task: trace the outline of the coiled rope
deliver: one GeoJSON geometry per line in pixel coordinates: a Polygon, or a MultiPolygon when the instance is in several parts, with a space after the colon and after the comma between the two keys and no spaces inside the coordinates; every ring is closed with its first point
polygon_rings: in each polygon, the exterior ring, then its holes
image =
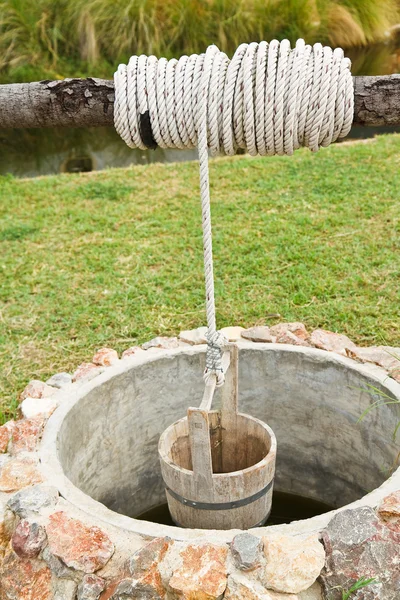
{"type": "Polygon", "coordinates": [[[240,45],[231,60],[215,46],[210,46],[204,54],[184,56],[177,60],[158,59],[154,56],[131,56],[128,65],[120,65],[114,76],[115,88],[114,122],[117,132],[130,148],[172,148],[187,149],[197,147],[199,156],[208,339],[205,376],[206,382],[214,375],[218,385],[223,385],[222,349],[227,340],[216,329],[209,182],[208,153],[232,155],[241,147],[251,155],[290,155],[302,145],[315,151],[347,135],[352,125],[354,93],[349,59],[345,58],[341,48],[333,50],[318,43],[312,47],[300,39],[292,51],[289,40],[244,44],[240,45]]]}

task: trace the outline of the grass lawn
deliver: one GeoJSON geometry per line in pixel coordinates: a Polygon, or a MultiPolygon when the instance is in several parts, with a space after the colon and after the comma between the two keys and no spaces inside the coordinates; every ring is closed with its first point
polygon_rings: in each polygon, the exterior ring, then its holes
{"type": "MultiPolygon", "coordinates": [[[[201,222],[197,163],[157,164],[85,174],[52,176],[28,180],[0,177],[0,376],[0,421],[8,420],[15,410],[18,394],[30,378],[45,379],[59,370],[72,371],[82,360],[90,360],[95,350],[106,344],[120,351],[159,334],[168,335],[204,324],[201,222]]],[[[267,315],[278,312],[283,320],[301,320],[311,328],[322,327],[343,332],[361,344],[381,344],[400,345],[400,136],[385,136],[365,144],[337,145],[314,154],[305,149],[291,157],[255,158],[241,157],[211,160],[211,173],[217,312],[218,326],[278,322],[267,315]]]]}

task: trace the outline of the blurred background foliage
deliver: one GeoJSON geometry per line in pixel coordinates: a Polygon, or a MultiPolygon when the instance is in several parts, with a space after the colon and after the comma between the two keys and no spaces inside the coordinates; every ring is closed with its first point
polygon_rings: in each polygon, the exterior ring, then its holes
{"type": "Polygon", "coordinates": [[[212,42],[230,55],[241,42],[288,38],[293,42],[301,36],[309,43],[317,41],[348,49],[388,40],[400,21],[400,0],[76,0],[0,0],[0,79],[3,83],[89,75],[110,78],[118,63],[127,61],[130,55],[143,53],[169,57],[203,51],[212,42]]]}

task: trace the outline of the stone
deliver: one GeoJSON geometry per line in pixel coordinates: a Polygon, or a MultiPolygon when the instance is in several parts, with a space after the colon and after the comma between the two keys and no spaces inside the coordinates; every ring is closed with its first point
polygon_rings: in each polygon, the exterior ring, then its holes
{"type": "Polygon", "coordinates": [[[248,570],[252,570],[260,565],[262,557],[263,544],[261,539],[247,532],[245,533],[240,533],[233,538],[230,548],[234,561],[235,566],[239,569],[247,571],[248,570]]]}
{"type": "MultiPolygon", "coordinates": [[[[164,598],[165,591],[158,565],[164,557],[171,543],[170,538],[156,538],[137,551],[129,561],[129,571],[132,577],[129,584],[133,593],[137,594],[141,593],[144,598],[164,598]]],[[[121,586],[119,586],[116,591],[121,595],[121,586]]],[[[133,597],[142,597],[139,594],[133,597]]],[[[128,586],[127,581],[123,585],[128,586]]]]}
{"type": "Polygon", "coordinates": [[[169,586],[176,595],[184,600],[216,600],[220,598],[226,589],[227,581],[227,569],[226,562],[228,550],[227,546],[218,546],[211,544],[204,543],[198,545],[192,544],[185,547],[180,553],[182,562],[181,566],[174,570],[171,578],[169,581],[169,586]]]}
{"type": "Polygon", "coordinates": [[[75,581],[71,580],[63,579],[65,580],[59,580],[55,582],[53,589],[53,593],[52,600],[76,600],[77,584],[75,581]]]}
{"type": "Polygon", "coordinates": [[[378,509],[378,516],[384,521],[387,526],[396,531],[400,532],[400,491],[396,491],[386,497],[380,505],[378,509]]]}
{"type": "Polygon", "coordinates": [[[223,595],[224,600],[298,600],[299,596],[290,594],[283,594],[269,590],[263,587],[258,581],[254,581],[242,575],[229,575],[227,586],[224,596],[223,595]]]}
{"type": "Polygon", "coordinates": [[[245,330],[241,332],[241,337],[247,340],[255,342],[266,343],[275,343],[276,337],[272,335],[269,326],[255,326],[245,330]]]}
{"type": "Polygon", "coordinates": [[[146,574],[163,559],[170,545],[171,541],[169,538],[161,537],[160,538],[156,538],[137,551],[129,560],[129,573],[135,578],[141,577],[141,576],[146,574]]]}
{"type": "Polygon", "coordinates": [[[46,384],[53,387],[60,389],[61,389],[72,383],[72,377],[69,373],[65,372],[61,372],[56,374],[55,374],[46,381],[46,384]]]}
{"type": "Polygon", "coordinates": [[[6,423],[0,427],[0,453],[6,453],[8,449],[9,443],[11,439],[13,429],[15,425],[15,421],[11,420],[6,423]]]}
{"type": "Polygon", "coordinates": [[[34,559],[20,559],[11,548],[6,553],[0,571],[0,591],[2,600],[53,600],[53,595],[51,581],[51,573],[46,564],[41,561],[34,559]]]}
{"type": "Polygon", "coordinates": [[[9,493],[18,491],[25,487],[32,485],[37,484],[42,482],[42,477],[38,469],[36,461],[31,458],[24,457],[22,458],[13,458],[0,468],[0,491],[9,493]]]}
{"type": "Polygon", "coordinates": [[[93,574],[86,574],[83,578],[77,589],[77,600],[99,600],[101,594],[105,588],[106,583],[104,579],[93,574]]]}
{"type": "Polygon", "coordinates": [[[93,363],[88,363],[85,362],[81,363],[73,374],[72,378],[73,382],[80,381],[89,381],[96,377],[104,371],[104,367],[97,366],[93,363]]]}
{"type": "Polygon", "coordinates": [[[303,346],[310,347],[310,343],[305,339],[300,337],[289,331],[285,331],[287,332],[280,334],[276,336],[276,343],[289,344],[290,344],[298,346],[303,346]]]}
{"type": "Polygon", "coordinates": [[[166,597],[164,589],[158,591],[152,584],[149,584],[129,578],[126,578],[119,582],[109,600],[162,600],[166,597]]]}
{"type": "Polygon", "coordinates": [[[98,350],[94,356],[92,360],[93,364],[100,366],[105,366],[103,367],[111,366],[119,361],[118,353],[114,350],[106,347],[98,350]]]}
{"type": "Polygon", "coordinates": [[[12,435],[10,453],[15,455],[21,452],[34,452],[36,449],[42,434],[45,422],[43,415],[29,419],[23,419],[16,422],[13,428],[12,435]]]}
{"type": "Polygon", "coordinates": [[[385,346],[372,346],[370,347],[357,347],[354,351],[355,356],[363,362],[370,362],[382,367],[390,372],[400,371],[400,348],[385,346]]]}
{"type": "Polygon", "coordinates": [[[34,485],[18,492],[9,499],[7,503],[8,508],[21,518],[26,518],[32,513],[38,513],[43,508],[57,504],[59,497],[58,491],[55,487],[40,485],[34,485]]]}
{"type": "Polygon", "coordinates": [[[321,574],[320,579],[325,595],[332,600],[342,600],[341,590],[349,590],[352,585],[361,578],[375,578],[375,582],[362,589],[354,598],[361,600],[395,600],[399,599],[400,581],[400,571],[399,567],[400,557],[399,549],[400,545],[400,533],[386,526],[384,522],[378,518],[373,509],[369,507],[343,510],[334,516],[322,534],[322,538],[326,553],[326,564],[321,574]]]}
{"type": "Polygon", "coordinates": [[[270,332],[272,336],[279,337],[283,336],[288,333],[291,333],[299,339],[306,340],[310,337],[308,332],[304,324],[300,322],[291,322],[287,323],[285,322],[274,325],[270,328],[270,332]]]}
{"type": "Polygon", "coordinates": [[[132,346],[124,351],[122,354],[121,358],[122,360],[130,358],[144,352],[144,351],[141,347],[137,346],[132,346]]]}
{"type": "Polygon", "coordinates": [[[220,330],[221,334],[230,342],[233,342],[241,340],[241,333],[246,330],[242,327],[240,326],[228,326],[230,327],[225,327],[220,330]]]}
{"type": "Polygon", "coordinates": [[[56,388],[49,385],[41,381],[37,380],[31,380],[21,393],[20,396],[20,401],[21,401],[28,397],[33,398],[39,399],[44,397],[48,397],[52,395],[57,391],[56,388]]]}
{"type": "Polygon", "coordinates": [[[24,399],[20,406],[21,413],[24,418],[29,419],[37,417],[41,415],[45,417],[49,417],[54,411],[57,407],[58,403],[53,397],[48,397],[40,399],[28,398],[24,399]]]}
{"type": "Polygon", "coordinates": [[[207,342],[206,336],[207,332],[207,327],[200,327],[195,329],[182,331],[179,335],[179,339],[184,342],[193,345],[197,345],[206,344],[207,342]]]}
{"type": "Polygon", "coordinates": [[[2,558],[5,551],[9,541],[9,537],[7,529],[5,510],[5,504],[0,500],[0,567],[2,558]]]}
{"type": "Polygon", "coordinates": [[[178,338],[174,337],[164,337],[158,336],[143,344],[142,347],[143,350],[148,350],[154,348],[167,349],[171,349],[179,347],[180,345],[178,338]]]}
{"type": "Polygon", "coordinates": [[[20,558],[33,558],[37,556],[44,545],[46,541],[46,535],[44,527],[35,522],[31,522],[26,519],[22,519],[18,524],[11,539],[11,544],[14,551],[20,558]]]}
{"type": "Polygon", "coordinates": [[[301,600],[323,600],[322,591],[321,585],[317,582],[315,582],[311,587],[304,591],[299,593],[298,595],[298,599],[301,600]]]}
{"type": "Polygon", "coordinates": [[[93,573],[106,565],[114,551],[114,547],[110,539],[102,530],[95,526],[88,526],[76,519],[69,517],[63,510],[50,515],[49,519],[49,523],[46,528],[48,539],[49,548],[52,554],[63,561],[68,567],[88,573],[93,573]]]}
{"type": "Polygon", "coordinates": [[[54,576],[54,579],[64,579],[75,580],[77,573],[74,569],[67,567],[60,559],[53,555],[47,545],[43,550],[40,556],[42,560],[46,563],[49,568],[54,576]]]}
{"type": "Polygon", "coordinates": [[[309,588],[317,579],[325,563],[325,553],[324,548],[318,539],[317,535],[312,535],[306,538],[282,535],[274,535],[264,538],[264,552],[266,560],[266,565],[262,583],[268,588],[278,592],[296,594],[309,588]]]}
{"type": "Polygon", "coordinates": [[[311,333],[310,340],[311,344],[317,348],[338,353],[342,355],[347,356],[346,350],[355,351],[357,347],[346,335],[336,333],[322,329],[316,329],[311,333]]]}

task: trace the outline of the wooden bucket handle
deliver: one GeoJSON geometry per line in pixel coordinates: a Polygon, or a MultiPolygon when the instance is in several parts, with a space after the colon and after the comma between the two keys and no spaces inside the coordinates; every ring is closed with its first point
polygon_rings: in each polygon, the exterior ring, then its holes
{"type": "MultiPolygon", "coordinates": [[[[210,383],[206,385],[202,401],[199,408],[189,408],[187,413],[192,461],[192,465],[196,488],[201,496],[207,489],[212,490],[212,464],[211,445],[209,429],[209,415],[216,386],[215,376],[210,383]]],[[[225,382],[221,389],[222,393],[221,420],[221,427],[236,432],[237,424],[238,402],[238,346],[230,343],[223,356],[223,365],[225,376],[225,382]]]]}

